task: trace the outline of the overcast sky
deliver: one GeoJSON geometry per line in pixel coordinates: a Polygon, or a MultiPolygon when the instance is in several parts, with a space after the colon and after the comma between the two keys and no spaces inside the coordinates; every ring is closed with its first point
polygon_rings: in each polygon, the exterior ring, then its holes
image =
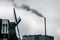
{"type": "MultiPolygon", "coordinates": [[[[25,4],[29,5],[30,8],[38,10],[38,12],[39,12],[44,15],[47,19],[47,35],[55,36],[54,37],[55,40],[60,40],[60,26],[59,28],[60,24],[60,10],[59,12],[60,8],[60,0],[14,0],[16,1],[8,0],[0,0],[0,18],[5,19],[9,19],[11,21],[16,21],[14,19],[13,10],[14,4],[18,5],[16,6],[19,7],[22,5],[20,4],[25,4]]],[[[31,11],[27,11],[23,9],[20,8],[16,8],[16,13],[18,18],[20,16],[22,20],[19,25],[19,30],[21,35],[25,35],[25,34],[29,35],[32,34],[30,35],[35,34],[44,34],[44,19],[34,14],[33,15],[31,11]]]]}

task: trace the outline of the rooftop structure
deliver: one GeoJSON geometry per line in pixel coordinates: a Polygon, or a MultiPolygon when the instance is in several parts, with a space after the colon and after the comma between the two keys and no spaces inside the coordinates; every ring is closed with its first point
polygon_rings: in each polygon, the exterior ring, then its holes
{"type": "Polygon", "coordinates": [[[47,39],[48,40],[54,40],[54,37],[52,36],[45,35],[47,36],[43,35],[25,35],[21,38],[24,40],[45,40],[46,37],[47,39]]]}

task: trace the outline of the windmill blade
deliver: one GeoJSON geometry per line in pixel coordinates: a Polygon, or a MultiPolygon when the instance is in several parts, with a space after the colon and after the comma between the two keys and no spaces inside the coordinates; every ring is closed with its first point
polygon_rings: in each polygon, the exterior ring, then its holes
{"type": "Polygon", "coordinates": [[[19,38],[20,40],[20,35],[19,31],[18,24],[21,20],[20,18],[18,22],[17,23],[17,18],[15,10],[15,8],[13,8],[14,14],[15,19],[17,27],[19,38]]]}
{"type": "Polygon", "coordinates": [[[13,8],[14,12],[15,21],[17,22],[17,18],[15,10],[15,8],[13,8]]]}
{"type": "Polygon", "coordinates": [[[20,23],[21,19],[22,18],[18,17],[16,25],[18,25],[20,23]]]}
{"type": "Polygon", "coordinates": [[[16,11],[15,13],[15,8],[13,8],[14,12],[14,16],[15,18],[16,24],[20,24],[18,23],[22,20],[21,19],[19,16],[17,21],[16,11]]]}

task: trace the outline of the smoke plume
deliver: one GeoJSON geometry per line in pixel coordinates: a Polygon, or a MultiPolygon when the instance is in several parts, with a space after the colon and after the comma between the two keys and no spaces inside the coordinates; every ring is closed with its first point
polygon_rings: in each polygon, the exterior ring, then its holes
{"type": "Polygon", "coordinates": [[[33,13],[39,16],[40,17],[45,17],[43,15],[36,10],[35,9],[31,9],[32,13],[33,13]]]}
{"type": "Polygon", "coordinates": [[[35,14],[40,17],[45,17],[43,15],[36,10],[29,7],[29,5],[21,3],[21,4],[18,3],[14,0],[8,0],[12,2],[14,7],[19,9],[20,8],[21,8],[28,11],[32,11],[33,14],[35,14]]]}

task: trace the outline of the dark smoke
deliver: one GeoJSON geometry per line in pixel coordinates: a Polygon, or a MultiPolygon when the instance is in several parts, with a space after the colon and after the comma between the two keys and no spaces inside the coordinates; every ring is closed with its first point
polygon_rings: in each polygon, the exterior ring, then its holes
{"type": "Polygon", "coordinates": [[[16,4],[13,5],[17,8],[21,8],[28,11],[33,11],[31,12],[39,16],[40,17],[45,17],[43,15],[36,10],[35,9],[31,9],[28,5],[24,4],[20,5],[20,6],[16,4]]]}
{"type": "Polygon", "coordinates": [[[22,8],[28,11],[30,11],[30,7],[28,5],[24,4],[22,4],[21,7],[22,8]]]}
{"type": "Polygon", "coordinates": [[[20,8],[21,8],[28,11],[33,11],[31,12],[39,16],[40,17],[45,17],[43,15],[36,10],[34,9],[32,9],[28,6],[30,5],[23,4],[19,4],[16,2],[14,1],[16,0],[8,0],[12,2],[14,7],[19,9],[20,8]]]}
{"type": "Polygon", "coordinates": [[[36,10],[35,9],[31,9],[32,12],[40,17],[45,17],[43,15],[36,10]]]}
{"type": "MultiPolygon", "coordinates": [[[[28,5],[22,3],[20,4],[14,0],[8,0],[8,1],[12,2],[14,7],[16,8],[20,8],[24,9],[28,11],[30,10],[28,5]]],[[[25,0],[23,0],[23,1],[24,1],[25,0]]]]}
{"type": "Polygon", "coordinates": [[[22,4],[21,8],[24,8],[22,9],[29,11],[33,11],[31,12],[39,16],[40,17],[45,17],[43,15],[36,10],[35,9],[31,9],[28,5],[22,4]]]}
{"type": "Polygon", "coordinates": [[[31,9],[28,5],[24,4],[23,4],[19,7],[21,8],[28,11],[33,11],[31,12],[39,16],[40,17],[45,17],[43,15],[36,10],[35,9],[31,9]]]}
{"type": "Polygon", "coordinates": [[[14,5],[13,3],[14,7],[19,8],[21,8],[25,10],[30,11],[30,7],[28,5],[24,4],[18,5],[20,4],[14,3],[14,5]]]}

